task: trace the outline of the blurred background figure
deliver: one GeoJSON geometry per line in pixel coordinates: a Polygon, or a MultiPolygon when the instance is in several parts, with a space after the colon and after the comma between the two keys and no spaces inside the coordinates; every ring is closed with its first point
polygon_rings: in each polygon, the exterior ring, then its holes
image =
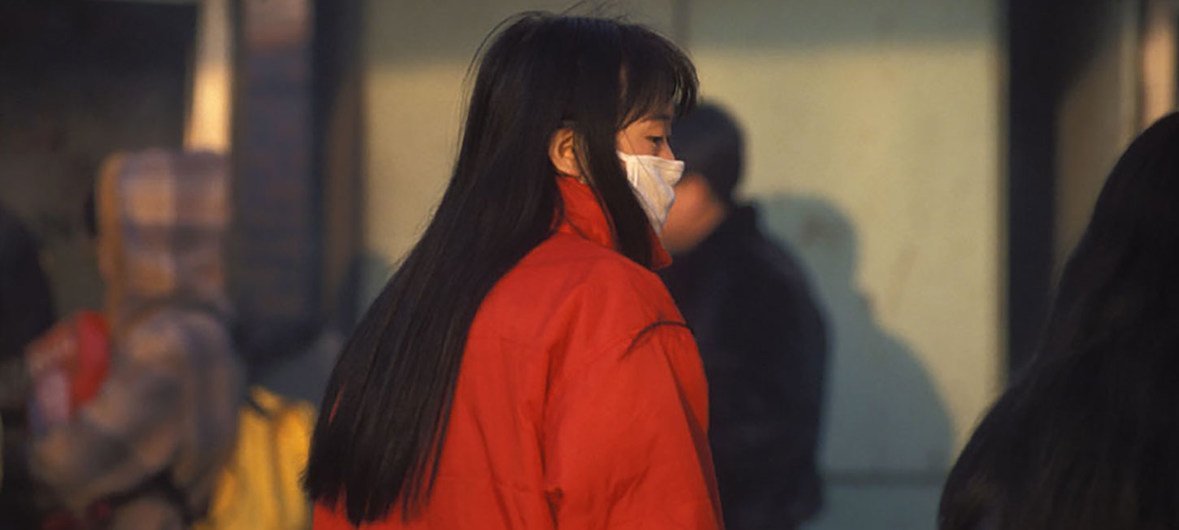
{"type": "Polygon", "coordinates": [[[38,245],[32,235],[18,218],[0,204],[0,422],[3,426],[3,460],[0,464],[5,471],[0,482],[0,514],[0,529],[5,519],[10,519],[15,524],[28,525],[31,520],[31,501],[29,480],[25,470],[23,449],[27,435],[26,400],[28,387],[23,358],[24,347],[51,326],[54,318],[53,298],[44,272],[40,264],[38,245]]]}
{"type": "Polygon", "coordinates": [[[755,206],[734,202],[733,191],[743,176],[745,148],[741,128],[719,105],[705,103],[673,125],[673,150],[686,167],[661,238],[675,259],[661,274],[697,339],[709,381],[711,430],[710,435],[726,526],[731,530],[796,528],[820,509],[822,492],[817,464],[824,375],[828,351],[825,321],[803,270],[788,249],[763,234],[755,206]]]}
{"type": "Polygon", "coordinates": [[[29,398],[34,434],[30,466],[37,479],[23,528],[66,529],[94,527],[196,528],[200,530],[302,530],[309,525],[310,508],[297,484],[306,459],[314,409],[307,403],[286,399],[259,385],[245,390],[245,361],[238,352],[241,334],[225,288],[225,244],[229,219],[228,182],[224,158],[210,153],[176,153],[154,150],[112,157],[95,192],[98,198],[87,203],[87,227],[97,239],[98,257],[106,284],[106,312],[80,311],[56,325],[24,350],[32,388],[29,398]]]}
{"type": "MultiPolygon", "coordinates": [[[[238,213],[221,227],[218,279],[226,308],[233,307],[233,348],[242,373],[228,373],[213,365],[193,367],[186,375],[228,390],[212,399],[191,392],[175,402],[121,399],[161,379],[125,369],[141,360],[132,347],[113,347],[105,386],[122,389],[78,400],[71,394],[79,363],[50,354],[50,362],[35,362],[34,376],[63,371],[71,384],[38,394],[67,395],[41,414],[46,433],[36,443],[33,467],[60,505],[73,507],[116,490],[118,503],[161,485],[162,481],[134,484],[133,476],[166,466],[146,445],[184,445],[197,428],[186,429],[182,441],[161,441],[182,418],[158,419],[159,411],[176,405],[184,411],[208,412],[230,402],[224,423],[204,422],[212,430],[224,429],[237,449],[227,455],[219,440],[207,445],[210,453],[187,453],[176,480],[198,503],[204,495],[210,508],[198,528],[301,528],[309,523],[309,509],[296,483],[305,458],[313,412],[306,404],[270,393],[266,386],[289,396],[317,399],[337,350],[332,329],[347,328],[355,297],[351,293],[354,228],[355,141],[350,141],[359,111],[353,66],[356,2],[268,1],[133,2],[87,0],[66,2],[0,2],[0,147],[0,201],[45,242],[45,265],[53,290],[32,301],[56,305],[62,322],[29,355],[37,358],[46,351],[88,351],[79,331],[77,312],[105,305],[103,287],[82,209],[100,162],[114,152],[150,153],[171,160],[190,160],[194,151],[215,152],[225,181],[225,207],[238,213]],[[91,458],[112,445],[68,446],[57,430],[86,429],[91,407],[143,421],[144,435],[161,434],[144,446],[134,435],[102,458],[91,458]],[[116,466],[128,464],[105,476],[96,468],[116,466]],[[105,406],[117,398],[124,406],[105,406]]],[[[136,205],[167,220],[170,212],[190,207],[189,191],[158,182],[155,190],[139,189],[136,205]]],[[[0,504],[31,507],[27,489],[4,487],[0,504]]],[[[0,529],[35,527],[14,510],[0,509],[0,529]]],[[[215,272],[185,268],[178,283],[203,282],[189,275],[215,272]]],[[[192,351],[160,344],[166,355],[183,357],[192,351]]],[[[139,270],[123,281],[153,281],[154,275],[139,270]]],[[[178,227],[177,243],[194,236],[191,227],[178,227]]],[[[17,478],[24,464],[4,469],[8,479],[17,478]]],[[[18,411],[30,395],[22,391],[13,405],[18,411]]],[[[124,340],[116,322],[114,343],[124,340]]],[[[19,388],[4,382],[0,394],[19,388]]],[[[130,425],[105,425],[115,432],[130,425]]]]}
{"type": "MultiPolygon", "coordinates": [[[[39,388],[33,406],[35,422],[30,449],[30,470],[53,504],[65,509],[64,520],[76,519],[79,528],[144,529],[184,529],[205,514],[222,467],[234,446],[238,407],[243,395],[244,373],[230,334],[231,308],[225,286],[224,242],[229,222],[229,182],[224,158],[208,153],[174,155],[156,150],[115,156],[105,166],[96,190],[99,266],[106,284],[105,315],[111,329],[109,370],[96,393],[63,405],[50,394],[53,386],[39,388]]],[[[40,386],[55,369],[80,364],[79,349],[46,347],[29,350],[30,376],[40,386]]],[[[49,336],[48,341],[68,340],[68,336],[49,336]]]]}
{"type": "Polygon", "coordinates": [[[978,427],[952,470],[942,496],[939,527],[944,530],[1078,530],[1179,528],[1179,451],[1179,384],[1179,272],[1179,114],[1171,114],[1144,132],[1123,155],[1106,182],[1084,235],[1064,268],[1060,285],[1037,351],[978,427]]]}

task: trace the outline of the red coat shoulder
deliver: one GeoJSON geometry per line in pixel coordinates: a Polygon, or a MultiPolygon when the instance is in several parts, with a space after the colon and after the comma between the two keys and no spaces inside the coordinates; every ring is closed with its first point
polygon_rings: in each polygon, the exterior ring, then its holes
{"type": "Polygon", "coordinates": [[[616,341],[634,337],[643,329],[657,323],[683,323],[683,319],[660,278],[651,271],[616,252],[573,235],[557,233],[533,250],[497,284],[484,301],[472,330],[472,335],[493,334],[521,340],[542,339],[549,333],[563,335],[562,342],[576,345],[583,350],[598,350],[616,341]]]}

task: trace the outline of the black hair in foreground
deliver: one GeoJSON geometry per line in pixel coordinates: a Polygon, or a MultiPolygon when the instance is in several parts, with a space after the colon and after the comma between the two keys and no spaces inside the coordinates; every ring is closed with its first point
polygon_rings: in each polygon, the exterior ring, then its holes
{"type": "Polygon", "coordinates": [[[578,154],[612,225],[620,253],[649,267],[652,254],[649,224],[626,179],[616,151],[616,133],[626,125],[671,103],[681,114],[695,103],[697,82],[693,64],[676,46],[644,27],[615,20],[529,12],[508,19],[482,52],[467,113],[459,154],[448,187],[427,229],[362,319],[333,369],[314,433],[304,486],[312,500],[334,506],[343,501],[349,520],[355,524],[382,518],[399,502],[407,519],[427,504],[446,434],[448,419],[469,327],[485,295],[512,266],[551,234],[562,207],[548,150],[551,136],[563,126],[574,129],[578,154]]]}
{"type": "Polygon", "coordinates": [[[1179,528],[1179,115],[1173,114],[1157,122],[1134,141],[1111,173],[1097,202],[1091,222],[1065,268],[1039,351],[978,427],[950,475],[941,500],[939,527],[944,530],[1098,530],[1179,528]]]}

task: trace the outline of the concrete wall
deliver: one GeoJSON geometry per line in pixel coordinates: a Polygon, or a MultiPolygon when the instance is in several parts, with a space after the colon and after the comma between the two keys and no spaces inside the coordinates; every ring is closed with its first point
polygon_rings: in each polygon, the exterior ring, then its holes
{"type": "MultiPolygon", "coordinates": [[[[793,245],[811,269],[835,333],[823,463],[827,481],[828,508],[812,528],[931,528],[943,474],[997,389],[1001,363],[1002,262],[1002,75],[999,3],[994,0],[921,0],[657,1],[615,2],[613,7],[674,36],[697,60],[704,96],[726,105],[745,123],[749,139],[749,175],[740,193],[760,205],[767,229],[793,245]]],[[[370,2],[366,5],[367,122],[366,243],[373,265],[368,297],[418,235],[443,188],[456,148],[468,63],[484,36],[501,18],[525,8],[563,9],[565,2],[370,2]]]]}
{"type": "Polygon", "coordinates": [[[815,528],[931,528],[943,473],[998,387],[1001,352],[1001,159],[1002,71],[997,2],[928,0],[872,2],[794,0],[787,2],[691,3],[689,42],[700,72],[704,95],[727,105],[748,124],[750,166],[744,194],[762,205],[768,229],[791,242],[810,265],[835,327],[835,356],[831,375],[824,458],[830,504],[815,528]]]}

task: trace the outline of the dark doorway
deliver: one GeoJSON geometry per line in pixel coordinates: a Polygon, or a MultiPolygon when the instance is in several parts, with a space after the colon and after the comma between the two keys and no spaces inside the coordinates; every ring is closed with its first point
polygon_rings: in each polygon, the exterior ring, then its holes
{"type": "Polygon", "coordinates": [[[1136,67],[1123,51],[1133,45],[1141,2],[1129,3],[1117,0],[1011,0],[1006,3],[1008,27],[1008,199],[1007,308],[1009,374],[1015,374],[1033,354],[1051,301],[1057,273],[1087,222],[1094,199],[1117,156],[1135,132],[1137,88],[1125,74],[1136,67]]]}
{"type": "Polygon", "coordinates": [[[102,159],[116,151],[151,147],[180,148],[182,140],[188,88],[188,72],[195,36],[196,6],[116,2],[26,2],[0,2],[0,203],[21,217],[39,238],[60,313],[99,305],[100,289],[89,239],[83,229],[83,206],[102,159]]]}

